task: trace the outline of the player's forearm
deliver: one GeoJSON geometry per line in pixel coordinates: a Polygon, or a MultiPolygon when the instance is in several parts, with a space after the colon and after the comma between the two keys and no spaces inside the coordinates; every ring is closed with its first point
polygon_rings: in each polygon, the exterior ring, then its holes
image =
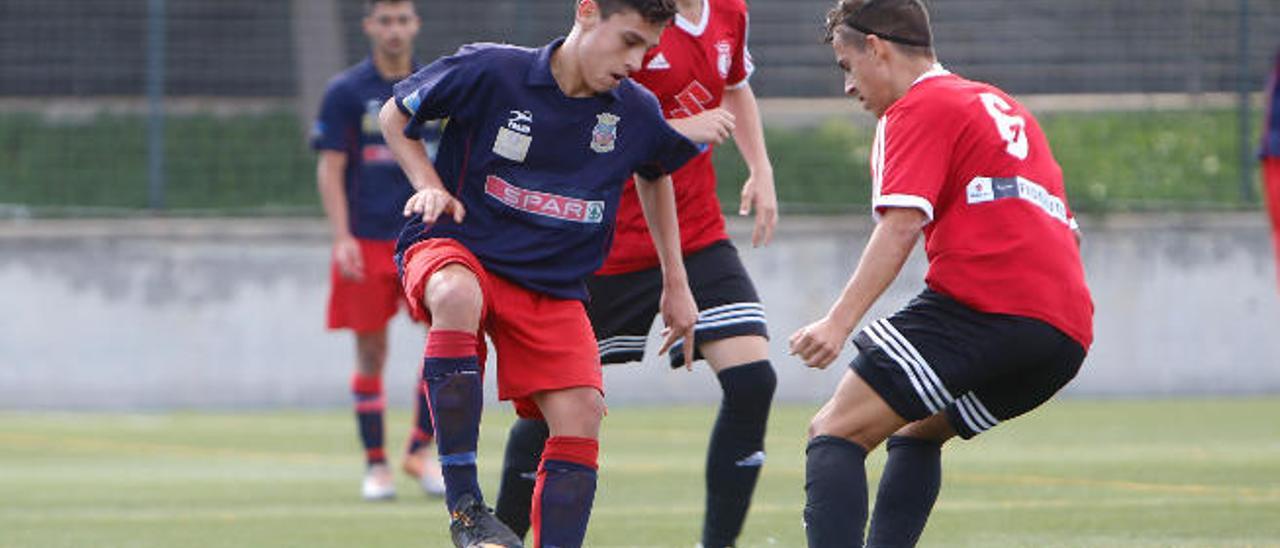
{"type": "Polygon", "coordinates": [[[725,90],[723,101],[724,107],[734,116],[736,121],[733,131],[734,141],[750,171],[754,174],[772,173],[772,165],[767,153],[757,101],[750,86],[745,85],[741,87],[725,90]]]}
{"type": "Polygon", "coordinates": [[[385,141],[415,190],[433,187],[444,190],[444,186],[432,164],[425,149],[420,142],[410,139],[404,135],[404,129],[411,119],[394,104],[396,99],[392,98],[385,103],[379,114],[380,127],[385,141]]]}
{"type": "Polygon", "coordinates": [[[897,276],[918,239],[924,216],[914,211],[915,215],[896,215],[902,210],[891,210],[876,227],[860,259],[856,269],[839,298],[828,313],[828,317],[847,332],[851,332],[874,302],[880,297],[897,276]]]}
{"type": "Polygon", "coordinates": [[[332,151],[322,151],[317,164],[317,186],[324,212],[332,234],[335,239],[351,236],[349,224],[347,199],[343,182],[346,160],[345,156],[341,153],[332,151]]]}
{"type": "Polygon", "coordinates": [[[680,245],[680,239],[674,190],[671,177],[666,175],[656,180],[649,180],[637,175],[635,188],[661,265],[665,284],[687,282],[680,245]]]}

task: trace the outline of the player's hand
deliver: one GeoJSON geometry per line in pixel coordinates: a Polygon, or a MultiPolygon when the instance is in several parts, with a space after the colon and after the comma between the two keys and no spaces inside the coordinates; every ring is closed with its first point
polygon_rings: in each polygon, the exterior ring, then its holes
{"type": "Polygon", "coordinates": [[[665,326],[662,332],[663,341],[659,354],[666,355],[669,349],[678,341],[684,340],[684,361],[686,369],[692,370],[695,340],[694,329],[698,314],[697,307],[687,282],[664,286],[660,302],[660,311],[665,326]]]}
{"type": "Polygon", "coordinates": [[[739,215],[746,216],[754,209],[755,213],[755,221],[752,236],[752,247],[760,247],[771,242],[778,220],[778,208],[773,176],[771,172],[752,174],[744,184],[741,194],[741,200],[739,210],[739,215]]]}
{"type": "Polygon", "coordinates": [[[715,108],[695,115],[683,118],[668,120],[670,125],[689,140],[699,144],[721,144],[731,136],[735,126],[735,118],[729,111],[723,108],[715,108]]]}
{"type": "Polygon", "coordinates": [[[429,225],[434,223],[441,214],[450,214],[455,222],[461,223],[465,215],[465,209],[459,201],[445,190],[432,187],[428,187],[420,190],[410,197],[404,206],[403,215],[409,217],[416,214],[420,214],[424,223],[429,225]]]}
{"type": "Polygon", "coordinates": [[[364,269],[362,253],[358,241],[349,234],[335,239],[332,252],[333,259],[338,268],[340,274],[343,278],[358,281],[362,280],[364,276],[364,269]]]}
{"type": "Polygon", "coordinates": [[[831,362],[837,358],[851,332],[840,326],[829,317],[825,317],[796,331],[789,339],[789,349],[791,354],[800,357],[808,367],[821,369],[825,369],[831,362]]]}

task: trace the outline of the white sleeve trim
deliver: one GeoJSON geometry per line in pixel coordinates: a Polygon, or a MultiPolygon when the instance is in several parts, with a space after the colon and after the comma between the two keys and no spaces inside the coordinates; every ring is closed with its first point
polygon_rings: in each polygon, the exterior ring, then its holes
{"type": "Polygon", "coordinates": [[[1079,231],[1079,226],[1077,220],[1073,217],[1068,218],[1068,225],[1071,230],[1075,231],[1079,231]]]}
{"type": "Polygon", "coordinates": [[[892,207],[918,209],[927,216],[926,224],[933,221],[934,217],[933,204],[923,197],[906,194],[893,194],[879,196],[873,200],[872,216],[874,221],[879,222],[881,217],[880,212],[880,208],[892,207]]]}

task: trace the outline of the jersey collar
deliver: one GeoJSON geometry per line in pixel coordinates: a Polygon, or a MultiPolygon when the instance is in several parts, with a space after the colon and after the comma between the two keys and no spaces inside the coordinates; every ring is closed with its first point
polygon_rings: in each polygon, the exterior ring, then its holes
{"type": "Polygon", "coordinates": [[[913,87],[917,84],[929,79],[942,76],[950,75],[952,73],[946,69],[939,63],[934,63],[930,69],[918,77],[911,85],[913,87]]]}
{"type": "MultiPolygon", "coordinates": [[[[565,37],[560,37],[540,49],[534,63],[530,68],[526,80],[526,85],[533,87],[555,87],[559,92],[559,87],[552,73],[550,64],[552,53],[564,43],[565,37]]],[[[619,91],[621,83],[606,93],[597,95],[601,97],[607,97],[616,100],[620,98],[619,91]]]]}
{"type": "Polygon", "coordinates": [[[677,13],[675,17],[675,23],[677,27],[695,37],[701,36],[705,31],[711,18],[709,0],[703,0],[701,12],[702,17],[700,21],[696,23],[690,21],[677,13]]]}

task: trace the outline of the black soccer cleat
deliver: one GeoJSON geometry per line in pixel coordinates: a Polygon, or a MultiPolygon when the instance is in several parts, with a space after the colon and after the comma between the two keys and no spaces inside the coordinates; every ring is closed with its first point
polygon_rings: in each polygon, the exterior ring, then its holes
{"type": "Polygon", "coordinates": [[[522,540],[496,517],[493,510],[478,501],[471,495],[463,495],[458,501],[457,507],[451,514],[450,531],[454,545],[458,548],[523,548],[522,540]]]}

